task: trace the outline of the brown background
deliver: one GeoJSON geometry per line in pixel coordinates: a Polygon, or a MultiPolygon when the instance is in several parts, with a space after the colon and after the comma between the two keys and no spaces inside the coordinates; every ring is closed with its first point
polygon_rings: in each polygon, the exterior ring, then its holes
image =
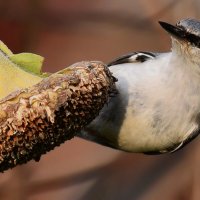
{"type": "MultiPolygon", "coordinates": [[[[180,19],[190,17],[199,19],[200,4],[198,0],[174,0],[168,1],[162,0],[74,0],[8,0],[0,2],[0,39],[6,43],[14,52],[30,51],[45,56],[44,70],[54,72],[73,63],[84,60],[99,60],[107,62],[120,55],[137,50],[166,51],[170,50],[170,38],[159,26],[157,22],[159,20],[175,23],[180,19]]],[[[174,154],[157,156],[148,156],[140,154],[130,154],[117,151],[94,144],[80,139],[75,138],[67,142],[46,155],[37,163],[32,161],[27,164],[8,171],[0,175],[0,200],[99,200],[195,200],[200,200],[200,157],[199,138],[182,150],[174,154]]]]}

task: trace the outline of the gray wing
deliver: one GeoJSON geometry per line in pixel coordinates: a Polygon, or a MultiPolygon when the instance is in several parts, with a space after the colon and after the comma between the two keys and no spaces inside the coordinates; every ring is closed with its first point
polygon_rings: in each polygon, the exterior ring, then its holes
{"type": "Polygon", "coordinates": [[[117,58],[109,63],[108,62],[108,66],[117,65],[119,64],[132,63],[140,62],[141,63],[146,61],[150,59],[154,59],[155,57],[159,55],[159,53],[148,52],[144,52],[140,51],[139,52],[135,52],[124,55],[117,58]]]}

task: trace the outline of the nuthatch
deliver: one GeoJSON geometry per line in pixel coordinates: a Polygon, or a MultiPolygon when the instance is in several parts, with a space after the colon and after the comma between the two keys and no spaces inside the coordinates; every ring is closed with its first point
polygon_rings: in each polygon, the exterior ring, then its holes
{"type": "Polygon", "coordinates": [[[109,100],[108,104],[104,106],[97,118],[82,131],[78,135],[78,136],[97,143],[117,149],[129,152],[142,152],[152,154],[171,152],[178,150],[198,135],[200,131],[200,36],[200,21],[193,19],[186,19],[179,22],[174,26],[165,22],[159,22],[162,27],[171,35],[172,41],[172,47],[171,52],[163,53],[141,52],[135,52],[118,58],[109,64],[111,72],[119,80],[116,84],[117,94],[109,100]]]}

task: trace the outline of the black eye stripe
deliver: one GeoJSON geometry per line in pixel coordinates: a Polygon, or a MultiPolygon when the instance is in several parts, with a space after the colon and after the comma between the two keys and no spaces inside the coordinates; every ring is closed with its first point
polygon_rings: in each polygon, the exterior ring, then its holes
{"type": "Polygon", "coordinates": [[[190,33],[187,33],[185,37],[185,39],[195,46],[200,48],[200,37],[190,33]]]}
{"type": "Polygon", "coordinates": [[[181,26],[178,22],[176,25],[179,29],[180,27],[180,32],[182,32],[182,37],[184,38],[193,45],[199,48],[200,48],[200,36],[198,36],[192,33],[189,33],[187,29],[183,26],[181,26]]]}

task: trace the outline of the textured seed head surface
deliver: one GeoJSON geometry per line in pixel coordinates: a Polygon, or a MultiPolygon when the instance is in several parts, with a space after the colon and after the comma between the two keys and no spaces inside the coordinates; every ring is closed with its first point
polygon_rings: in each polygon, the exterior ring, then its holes
{"type": "Polygon", "coordinates": [[[71,139],[75,134],[78,131],[88,124],[98,115],[100,110],[108,100],[109,96],[115,89],[115,83],[116,79],[111,74],[106,65],[100,62],[88,62],[90,61],[77,63],[44,79],[36,85],[29,88],[19,90],[12,93],[6,97],[0,100],[0,172],[13,167],[19,164],[23,164],[32,159],[39,160],[41,155],[46,153],[67,140],[71,139]]]}

